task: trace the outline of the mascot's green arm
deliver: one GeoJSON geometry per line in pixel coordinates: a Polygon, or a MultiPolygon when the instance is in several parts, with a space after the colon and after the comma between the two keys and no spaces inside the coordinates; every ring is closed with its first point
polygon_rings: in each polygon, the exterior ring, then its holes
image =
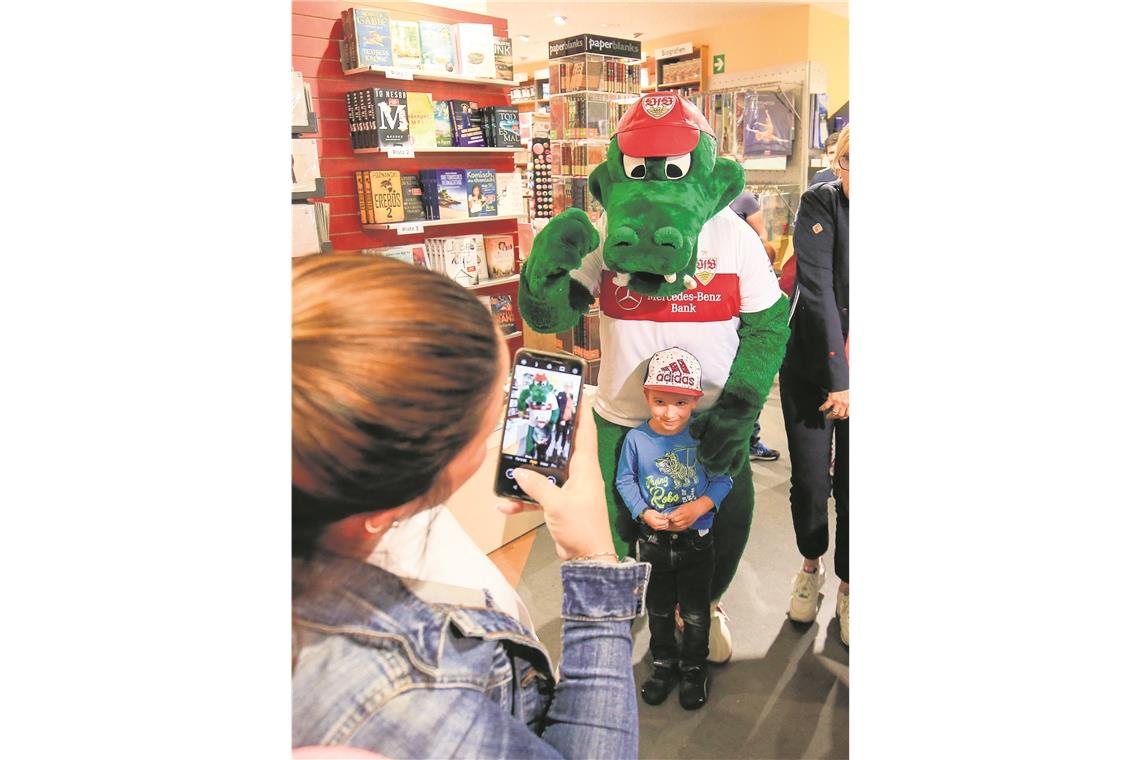
{"type": "Polygon", "coordinates": [[[788,326],[789,304],[787,297],[781,294],[779,300],[766,310],[741,314],[738,332],[740,343],[725,386],[716,404],[692,422],[691,433],[699,442],[699,459],[711,473],[733,473],[742,467],[747,455],[747,444],[754,423],[762,408],[784,356],[786,344],[790,333],[788,326]]]}
{"type": "Polygon", "coordinates": [[[565,331],[577,325],[581,315],[586,312],[594,299],[586,287],[570,276],[570,271],[579,267],[584,256],[598,247],[601,238],[584,211],[572,207],[553,218],[535,238],[531,253],[521,268],[518,303],[521,316],[531,328],[540,333],[551,333],[565,331]]]}

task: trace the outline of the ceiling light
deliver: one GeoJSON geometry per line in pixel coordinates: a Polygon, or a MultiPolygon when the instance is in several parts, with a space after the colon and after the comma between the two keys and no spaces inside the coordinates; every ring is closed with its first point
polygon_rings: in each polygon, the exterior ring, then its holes
{"type": "Polygon", "coordinates": [[[530,36],[525,34],[521,34],[517,36],[517,39],[521,41],[522,42],[529,42],[530,40],[530,36]]]}
{"type": "Polygon", "coordinates": [[[563,16],[554,16],[553,19],[554,23],[558,25],[565,25],[567,22],[567,18],[563,16]]]}
{"type": "Polygon", "coordinates": [[[640,32],[636,32],[631,35],[636,39],[639,38],[644,34],[640,32]]]}

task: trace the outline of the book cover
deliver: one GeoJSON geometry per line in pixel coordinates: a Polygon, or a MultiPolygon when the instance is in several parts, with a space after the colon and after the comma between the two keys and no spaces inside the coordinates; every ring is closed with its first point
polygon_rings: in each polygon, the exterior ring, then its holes
{"type": "Polygon", "coordinates": [[[416,148],[434,147],[437,145],[433,103],[429,93],[407,92],[407,112],[412,145],[416,148]]]}
{"type": "Polygon", "coordinates": [[[420,20],[419,27],[422,65],[425,70],[441,73],[457,73],[454,44],[451,25],[436,22],[420,20]]]}
{"type": "Polygon", "coordinates": [[[467,200],[468,190],[466,183],[465,171],[461,168],[452,170],[439,170],[436,178],[437,196],[440,219],[468,219],[468,205],[467,200]]]}
{"type": "Polygon", "coordinates": [[[377,224],[386,224],[404,221],[403,197],[401,186],[400,175],[398,171],[384,171],[371,170],[372,192],[373,206],[377,224]]]}
{"type": "Polygon", "coordinates": [[[481,129],[475,117],[478,107],[474,102],[463,100],[448,100],[448,104],[453,144],[457,147],[481,147],[485,146],[481,129]]]}
{"type": "Polygon", "coordinates": [[[442,255],[444,268],[443,272],[446,276],[460,284],[469,287],[477,285],[480,279],[480,260],[483,253],[481,236],[471,235],[467,236],[457,236],[437,239],[437,244],[442,245],[442,255]]]}
{"type": "Polygon", "coordinates": [[[497,147],[521,147],[521,141],[519,109],[514,106],[493,106],[488,109],[486,117],[491,120],[493,139],[493,145],[497,147]]]}
{"type": "Polygon", "coordinates": [[[507,335],[517,332],[517,324],[515,316],[513,299],[511,295],[503,294],[505,295],[491,295],[491,304],[492,312],[496,322],[504,334],[507,335]]]}
{"type": "Polygon", "coordinates": [[[488,274],[490,279],[497,279],[511,276],[515,274],[515,250],[513,237],[509,235],[490,235],[484,237],[484,249],[488,267],[488,274]]]}
{"type": "Polygon", "coordinates": [[[364,178],[365,171],[354,171],[357,190],[357,196],[360,219],[362,225],[367,223],[367,219],[368,197],[365,189],[364,178]]]}
{"type": "Polygon", "coordinates": [[[468,77],[496,78],[496,67],[493,30],[491,24],[479,23],[458,23],[453,26],[459,73],[468,77]]]}
{"type": "Polygon", "coordinates": [[[352,8],[343,12],[345,37],[352,58],[356,67],[381,66],[391,66],[393,62],[389,18],[388,12],[372,9],[352,8]]]}
{"type": "Polygon", "coordinates": [[[375,105],[378,145],[405,145],[410,143],[411,137],[408,118],[408,94],[405,90],[375,88],[375,105]]]}
{"type": "Polygon", "coordinates": [[[372,173],[369,171],[364,171],[363,174],[365,194],[365,207],[367,223],[372,224],[376,223],[372,184],[372,173]]]}
{"type": "Polygon", "coordinates": [[[422,190],[419,178],[413,174],[401,174],[400,179],[403,198],[404,216],[404,221],[419,221],[426,219],[426,214],[422,190]]]}
{"type": "Polygon", "coordinates": [[[311,192],[316,190],[316,180],[320,175],[316,139],[310,138],[292,138],[293,192],[311,192]]]}
{"type": "Polygon", "coordinates": [[[497,194],[495,173],[493,169],[468,169],[464,171],[466,175],[468,216],[473,217],[497,216],[497,194]]]}
{"type": "Polygon", "coordinates": [[[496,173],[496,189],[497,211],[499,216],[524,216],[524,206],[522,194],[522,177],[516,172],[496,173]]]}
{"type": "Polygon", "coordinates": [[[495,59],[496,77],[508,81],[513,81],[514,77],[513,62],[513,46],[511,38],[501,37],[493,37],[495,59]]]}
{"type": "Polygon", "coordinates": [[[392,19],[389,24],[391,33],[393,66],[402,68],[419,69],[422,64],[419,24],[415,21],[396,20],[392,19]]]}
{"type": "Polygon", "coordinates": [[[292,214],[292,253],[294,257],[320,253],[320,242],[318,233],[316,216],[317,212],[314,204],[304,203],[291,204],[292,214]]]}
{"type": "Polygon", "coordinates": [[[794,115],[788,104],[776,92],[751,92],[745,96],[743,126],[743,157],[759,157],[779,155],[790,156],[793,139],[794,115]]]}
{"type": "Polygon", "coordinates": [[[426,217],[430,220],[435,220],[439,219],[438,187],[438,174],[440,170],[436,169],[424,169],[419,172],[422,194],[422,198],[426,217]]]}
{"type": "Polygon", "coordinates": [[[454,144],[452,132],[450,113],[450,107],[448,101],[433,101],[432,104],[434,120],[435,144],[438,147],[452,147],[454,144]]]}

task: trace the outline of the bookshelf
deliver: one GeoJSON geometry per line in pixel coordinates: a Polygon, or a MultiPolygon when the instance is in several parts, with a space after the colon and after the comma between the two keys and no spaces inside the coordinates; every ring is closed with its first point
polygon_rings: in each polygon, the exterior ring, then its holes
{"type": "Polygon", "coordinates": [[[294,70],[292,74],[292,114],[291,118],[293,187],[291,199],[292,231],[292,256],[331,252],[332,246],[329,236],[329,204],[315,199],[323,199],[326,195],[326,183],[321,174],[317,139],[319,135],[318,118],[314,108],[311,86],[302,73],[294,70]]]}
{"type": "MultiPolygon", "coordinates": [[[[392,67],[378,67],[374,66],[351,69],[344,71],[345,76],[356,77],[369,74],[382,76],[387,79],[397,81],[412,81],[416,80],[455,83],[469,85],[490,86],[504,88],[511,88],[517,85],[514,81],[502,79],[492,79],[477,77],[466,77],[444,73],[426,72],[410,69],[400,69],[392,67]]],[[[394,83],[390,86],[399,86],[394,83]]]]}
{"type": "Polygon", "coordinates": [[[654,59],[654,91],[680,91],[682,95],[692,92],[703,92],[707,87],[710,71],[710,58],[707,45],[694,46],[690,43],[657,50],[654,59]]]}
{"type": "MultiPolygon", "coordinates": [[[[521,149],[517,147],[506,147],[502,148],[492,147],[456,147],[417,147],[409,148],[407,152],[388,157],[393,159],[412,158],[418,153],[473,154],[516,153],[521,149]]],[[[382,146],[374,148],[361,148],[353,149],[353,153],[358,155],[369,154],[386,154],[391,152],[391,146],[382,146]]]]}
{"type": "Polygon", "coordinates": [[[399,230],[402,225],[418,225],[422,227],[435,227],[474,224],[485,224],[508,221],[513,222],[517,227],[517,221],[525,217],[518,215],[510,215],[508,216],[473,217],[458,219],[428,220],[416,220],[404,222],[384,224],[365,224],[361,225],[365,230],[382,231],[392,231],[399,230]]]}

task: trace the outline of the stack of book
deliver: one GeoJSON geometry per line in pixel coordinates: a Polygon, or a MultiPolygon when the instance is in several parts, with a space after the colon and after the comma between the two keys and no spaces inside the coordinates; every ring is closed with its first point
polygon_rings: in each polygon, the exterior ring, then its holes
{"type": "Polygon", "coordinates": [[[424,242],[429,268],[442,274],[466,287],[473,287],[489,279],[483,236],[479,234],[427,238],[424,242]]]}
{"type": "MultiPolygon", "coordinates": [[[[409,116],[409,94],[403,90],[383,88],[370,88],[348,92],[346,96],[350,138],[353,149],[370,149],[388,146],[400,146],[412,144],[409,116]]],[[[417,106],[422,108],[422,99],[416,98],[417,106]]]]}
{"type": "Polygon", "coordinates": [[[442,220],[502,216],[521,216],[521,182],[514,173],[498,173],[488,168],[422,169],[419,174],[426,219],[442,220]],[[505,210],[499,203],[500,187],[507,197],[508,204],[505,210]]]}
{"type": "Polygon", "coordinates": [[[354,172],[357,188],[358,208],[362,224],[387,224],[408,221],[416,221],[428,218],[425,212],[424,196],[418,176],[413,174],[402,175],[397,171],[362,170],[354,172]]]}

